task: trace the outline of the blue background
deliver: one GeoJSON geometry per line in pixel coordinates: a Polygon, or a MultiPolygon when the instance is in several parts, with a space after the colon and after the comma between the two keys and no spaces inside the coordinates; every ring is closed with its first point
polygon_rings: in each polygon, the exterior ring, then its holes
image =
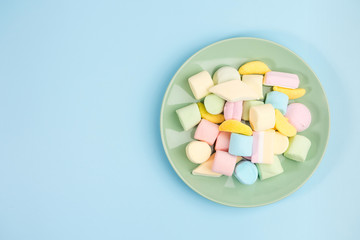
{"type": "Polygon", "coordinates": [[[359,148],[360,116],[358,82],[359,84],[360,26],[360,1],[191,1],[150,1],[146,2],[125,1],[2,1],[0,5],[0,240],[22,239],[31,240],[68,239],[206,239],[250,239],[358,239],[360,233],[359,148]],[[168,162],[162,147],[159,128],[159,116],[162,99],[170,79],[185,60],[200,49],[216,41],[237,36],[261,37],[280,43],[300,55],[315,71],[326,91],[331,111],[331,133],[327,151],[317,171],[303,187],[292,195],[272,205],[248,209],[231,208],[214,203],[198,195],[185,185],[175,173],[168,162]]]}

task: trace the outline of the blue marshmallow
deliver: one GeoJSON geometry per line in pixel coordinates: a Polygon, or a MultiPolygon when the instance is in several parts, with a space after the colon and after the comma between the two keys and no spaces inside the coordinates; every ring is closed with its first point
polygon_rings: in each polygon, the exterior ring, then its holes
{"type": "Polygon", "coordinates": [[[244,184],[249,185],[254,184],[258,177],[258,170],[255,164],[249,161],[240,161],[237,165],[234,172],[235,176],[239,181],[240,182],[244,184]]]}
{"type": "Polygon", "coordinates": [[[230,139],[229,149],[229,153],[232,155],[239,156],[251,156],[252,154],[253,137],[235,133],[232,133],[230,139]]]}
{"type": "Polygon", "coordinates": [[[266,97],[265,104],[272,104],[275,109],[278,109],[284,116],[286,113],[287,107],[289,99],[289,97],[285,94],[281,92],[276,91],[272,91],[268,93],[267,93],[266,97]]]}

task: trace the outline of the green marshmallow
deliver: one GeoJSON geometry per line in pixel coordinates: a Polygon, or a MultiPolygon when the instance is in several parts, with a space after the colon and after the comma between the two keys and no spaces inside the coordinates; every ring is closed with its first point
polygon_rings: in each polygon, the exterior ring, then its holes
{"type": "Polygon", "coordinates": [[[209,94],[211,95],[206,96],[204,100],[204,104],[206,109],[209,113],[214,115],[219,114],[222,112],[223,112],[225,101],[225,100],[221,98],[214,94],[209,94]]]}
{"type": "Polygon", "coordinates": [[[182,108],[176,110],[177,115],[184,130],[186,131],[197,125],[201,120],[201,115],[197,104],[195,103],[194,103],[182,108]]]}
{"type": "Polygon", "coordinates": [[[264,164],[260,163],[256,164],[257,168],[258,168],[259,176],[260,180],[262,180],[276,176],[280,174],[284,171],[281,164],[280,159],[279,160],[278,156],[274,155],[274,159],[272,164],[264,164]]]}
{"type": "Polygon", "coordinates": [[[264,104],[265,103],[261,101],[251,100],[249,101],[244,101],[243,106],[242,119],[248,121],[249,121],[249,112],[251,107],[264,104]]]}
{"type": "Polygon", "coordinates": [[[306,137],[301,135],[294,135],[296,136],[290,138],[289,141],[289,146],[287,150],[285,151],[284,156],[290,159],[297,161],[304,162],[306,158],[311,145],[311,141],[306,137]]]}

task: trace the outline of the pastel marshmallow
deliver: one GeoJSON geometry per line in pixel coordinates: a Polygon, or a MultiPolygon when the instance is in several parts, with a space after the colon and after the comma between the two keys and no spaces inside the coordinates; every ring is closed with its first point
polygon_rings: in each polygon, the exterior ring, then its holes
{"type": "Polygon", "coordinates": [[[224,109],[225,100],[224,100],[216,95],[215,94],[211,94],[207,96],[206,96],[204,100],[204,104],[206,109],[209,113],[214,115],[222,113],[224,109]]]}
{"type": "Polygon", "coordinates": [[[270,164],[273,162],[274,154],[274,139],[275,131],[273,130],[269,130],[265,131],[253,132],[253,145],[251,158],[251,162],[255,163],[259,163],[270,164]]]}
{"type": "Polygon", "coordinates": [[[275,109],[275,129],[278,131],[282,134],[289,137],[295,136],[297,132],[296,128],[291,124],[289,122],[287,118],[283,116],[281,112],[277,109],[275,109]]]}
{"type": "Polygon", "coordinates": [[[237,157],[232,155],[227,152],[223,151],[216,151],[215,154],[214,163],[213,161],[212,171],[214,172],[228,176],[232,176],[235,166],[237,159],[237,157]]]}
{"type": "Polygon", "coordinates": [[[300,81],[298,76],[295,74],[280,72],[270,71],[265,74],[264,81],[264,85],[271,86],[276,86],[293,89],[298,88],[299,86],[300,81]]]}
{"type": "Polygon", "coordinates": [[[201,120],[201,115],[197,104],[195,103],[189,105],[184,107],[177,110],[176,111],[177,114],[180,122],[184,130],[186,131],[196,126],[201,120]]]}
{"type": "Polygon", "coordinates": [[[284,153],[287,149],[289,145],[289,141],[288,137],[276,131],[274,137],[274,154],[280,154],[284,153]]]}
{"type": "Polygon", "coordinates": [[[239,73],[235,68],[229,66],[225,66],[220,68],[214,73],[213,78],[214,84],[217,84],[222,83],[227,81],[236,80],[241,80],[241,77],[239,73]]]}
{"type": "Polygon", "coordinates": [[[308,153],[311,146],[311,142],[307,137],[300,135],[294,135],[296,136],[290,138],[289,141],[289,146],[285,153],[284,152],[284,156],[292,160],[303,162],[305,161],[308,153]]]}
{"type": "Polygon", "coordinates": [[[252,162],[248,161],[244,160],[246,161],[241,161],[236,165],[234,173],[235,177],[237,178],[239,182],[246,185],[250,185],[255,183],[258,177],[258,170],[256,166],[252,162]]]}
{"type": "Polygon", "coordinates": [[[193,94],[196,99],[198,100],[210,94],[209,90],[214,84],[212,80],[211,76],[207,71],[203,71],[199,73],[194,75],[188,79],[189,84],[193,94]]]}
{"type": "Polygon", "coordinates": [[[296,99],[301,97],[305,95],[306,94],[306,90],[303,88],[292,89],[280,87],[278,86],[274,86],[273,89],[275,91],[281,92],[287,95],[288,95],[289,99],[296,99]]]}
{"type": "Polygon", "coordinates": [[[213,93],[229,102],[234,102],[242,100],[253,100],[257,99],[258,95],[252,88],[243,82],[239,80],[233,80],[231,81],[227,81],[214,86],[210,88],[209,92],[213,93]]]}
{"type": "Polygon", "coordinates": [[[286,114],[289,97],[285,94],[280,92],[274,91],[272,91],[266,94],[265,104],[272,104],[274,108],[279,110],[284,116],[285,112],[286,114]]]}
{"type": "Polygon", "coordinates": [[[253,143],[253,136],[249,136],[243,135],[242,134],[232,133],[230,139],[229,149],[229,153],[236,156],[250,156],[252,155],[253,143]]]}
{"type": "Polygon", "coordinates": [[[225,120],[232,120],[230,119],[241,121],[242,114],[243,110],[243,101],[237,101],[235,102],[226,102],[224,108],[224,116],[225,120]]]}
{"type": "Polygon", "coordinates": [[[228,151],[229,147],[231,133],[229,132],[225,132],[221,131],[218,136],[216,141],[215,148],[216,151],[220,150],[221,151],[228,151]]]}
{"type": "Polygon", "coordinates": [[[220,177],[222,174],[217,173],[212,171],[212,168],[214,160],[215,154],[212,154],[210,158],[206,161],[202,163],[193,170],[192,173],[194,175],[204,176],[209,177],[220,177]]]}
{"type": "Polygon", "coordinates": [[[207,112],[205,107],[203,103],[199,102],[197,104],[202,118],[214,123],[222,123],[225,119],[223,114],[218,114],[214,115],[207,112]]]}
{"type": "Polygon", "coordinates": [[[191,141],[186,147],[186,154],[189,160],[194,163],[199,164],[204,162],[209,159],[209,158],[211,154],[211,148],[206,142],[198,141],[191,141]]]}
{"type": "Polygon", "coordinates": [[[219,130],[222,131],[236,133],[245,135],[250,136],[253,134],[252,129],[247,125],[237,120],[226,120],[219,126],[219,130]]]}
{"type": "Polygon", "coordinates": [[[284,171],[279,158],[277,157],[279,156],[274,155],[273,158],[273,163],[271,164],[262,164],[260,163],[256,164],[258,171],[260,180],[264,180],[278,175],[284,172],[284,171]]]}
{"type": "Polygon", "coordinates": [[[249,121],[251,126],[253,130],[258,131],[262,131],[274,128],[275,124],[275,111],[272,105],[270,104],[264,104],[262,105],[254,106],[250,108],[249,115],[249,121]]]}
{"type": "Polygon", "coordinates": [[[213,145],[219,133],[219,126],[216,124],[204,119],[202,119],[199,124],[195,132],[194,137],[197,140],[203,141],[209,144],[209,145],[213,145]]]}
{"type": "Polygon", "coordinates": [[[249,121],[249,112],[251,107],[254,106],[262,105],[265,103],[261,101],[251,100],[249,101],[244,101],[243,104],[242,119],[246,121],[249,121]]]}
{"type": "Polygon", "coordinates": [[[243,75],[242,80],[245,83],[253,89],[257,94],[257,99],[262,99],[264,98],[263,93],[263,75],[243,75]]]}
{"type": "Polygon", "coordinates": [[[264,74],[267,72],[271,71],[268,66],[264,63],[260,61],[252,61],[244,64],[239,68],[239,72],[241,75],[254,74],[264,74]]]}
{"type": "Polygon", "coordinates": [[[287,110],[285,117],[288,119],[289,123],[295,127],[297,131],[297,132],[301,132],[305,130],[310,126],[311,122],[311,113],[310,111],[304,104],[300,103],[293,103],[288,105],[287,110]]]}

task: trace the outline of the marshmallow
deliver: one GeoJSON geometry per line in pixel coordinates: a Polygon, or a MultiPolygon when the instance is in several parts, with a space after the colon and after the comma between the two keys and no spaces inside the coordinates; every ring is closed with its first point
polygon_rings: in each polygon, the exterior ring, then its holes
{"type": "Polygon", "coordinates": [[[220,177],[222,174],[217,173],[212,171],[212,168],[214,160],[215,154],[212,154],[210,158],[206,161],[202,163],[192,171],[192,174],[195,175],[211,177],[220,177]]]}
{"type": "Polygon", "coordinates": [[[180,122],[184,130],[186,131],[197,125],[200,121],[201,119],[201,115],[197,104],[195,103],[189,105],[184,107],[177,110],[176,111],[177,114],[180,122]]]}
{"type": "Polygon", "coordinates": [[[229,147],[231,133],[229,132],[223,132],[221,131],[218,136],[216,141],[215,148],[216,151],[220,150],[223,151],[228,151],[229,147]]]}
{"type": "Polygon", "coordinates": [[[227,81],[236,80],[241,80],[241,78],[239,72],[234,68],[229,66],[225,66],[220,68],[214,73],[213,78],[214,84],[219,84],[227,81]]]}
{"type": "Polygon", "coordinates": [[[243,106],[242,119],[248,121],[249,121],[249,114],[250,108],[253,106],[262,105],[265,103],[261,101],[252,100],[250,101],[244,101],[243,106]]]}
{"type": "Polygon", "coordinates": [[[284,170],[283,169],[279,158],[275,155],[274,156],[273,163],[271,164],[262,164],[260,163],[256,164],[258,171],[260,180],[264,180],[278,175],[282,173],[283,173],[284,170]]]}
{"type": "Polygon", "coordinates": [[[268,66],[264,63],[260,61],[253,61],[244,64],[239,68],[239,72],[241,75],[256,74],[264,74],[267,72],[271,71],[268,66]]]}
{"type": "Polygon", "coordinates": [[[194,137],[197,140],[203,141],[209,144],[209,145],[213,145],[219,133],[219,126],[216,124],[211,122],[204,119],[202,119],[199,124],[195,132],[194,137]]]}
{"type": "Polygon", "coordinates": [[[253,141],[253,137],[240,134],[232,133],[230,139],[229,149],[229,153],[236,156],[250,156],[252,155],[253,141]]]}
{"type": "Polygon", "coordinates": [[[303,104],[299,103],[292,103],[287,107],[287,111],[285,117],[288,118],[289,123],[295,127],[297,131],[297,132],[301,132],[305,130],[310,126],[311,122],[311,113],[309,109],[303,104]]]}
{"type": "Polygon", "coordinates": [[[290,98],[288,99],[296,99],[301,97],[305,95],[306,91],[305,89],[301,88],[293,89],[285,88],[277,86],[274,86],[273,89],[273,91],[276,91],[281,92],[285,94],[290,98]]]}
{"type": "Polygon", "coordinates": [[[262,86],[263,80],[263,75],[243,75],[242,80],[245,83],[251,87],[257,94],[257,99],[262,99],[264,98],[263,93],[263,84],[262,86]]]}
{"type": "Polygon", "coordinates": [[[257,99],[258,95],[251,87],[241,81],[237,80],[231,80],[233,81],[229,81],[222,83],[221,83],[210,88],[209,91],[230,102],[233,102],[243,100],[252,100],[257,99]]]}
{"type": "Polygon", "coordinates": [[[186,147],[186,154],[189,160],[194,163],[199,164],[204,162],[209,159],[209,158],[211,154],[211,148],[206,142],[198,141],[191,141],[186,147]]]}
{"type": "Polygon", "coordinates": [[[275,114],[273,106],[270,104],[263,104],[265,105],[260,105],[251,107],[249,113],[249,119],[252,129],[256,131],[262,131],[266,130],[271,129],[274,127],[275,123],[275,114]]]}
{"type": "Polygon", "coordinates": [[[188,79],[189,84],[195,98],[198,100],[210,94],[209,90],[214,84],[212,80],[211,76],[207,71],[203,71],[199,73],[194,75],[188,79]]]}
{"type": "Polygon", "coordinates": [[[241,161],[236,165],[234,174],[237,179],[243,184],[250,185],[256,182],[256,181],[258,177],[258,170],[256,166],[251,162],[244,160],[246,161],[241,161]]]}
{"type": "Polygon", "coordinates": [[[230,119],[241,121],[243,106],[243,101],[238,101],[236,102],[226,102],[225,106],[224,107],[224,114],[225,120],[232,120],[230,119]]]}
{"type": "Polygon", "coordinates": [[[299,87],[299,83],[300,83],[298,76],[295,74],[279,72],[270,71],[265,74],[264,81],[264,85],[271,86],[278,86],[286,88],[294,89],[299,87]]]}
{"type": "Polygon", "coordinates": [[[279,109],[282,114],[285,114],[287,109],[288,101],[289,99],[287,95],[283,93],[275,91],[272,91],[268,93],[267,92],[266,97],[265,104],[272,104],[275,109],[279,109]]]}
{"type": "Polygon", "coordinates": [[[284,153],[287,149],[289,145],[289,141],[288,137],[276,131],[274,137],[274,154],[280,154],[284,153]]]}
{"type": "Polygon", "coordinates": [[[224,108],[225,100],[224,100],[221,98],[214,94],[209,94],[211,95],[206,96],[204,100],[204,104],[206,109],[209,113],[214,115],[222,113],[224,108]]]}
{"type": "Polygon", "coordinates": [[[269,130],[265,131],[253,132],[253,145],[251,158],[251,162],[255,163],[259,163],[270,164],[273,162],[274,150],[274,139],[275,131],[273,130],[269,130]]]}
{"type": "Polygon", "coordinates": [[[237,133],[245,135],[250,136],[252,135],[252,131],[250,127],[247,125],[239,121],[235,120],[226,120],[219,126],[219,130],[222,131],[228,132],[237,133]]]}
{"type": "Polygon", "coordinates": [[[304,136],[300,135],[296,135],[296,136],[290,138],[289,141],[289,147],[284,154],[284,156],[290,159],[297,161],[303,162],[305,161],[309,150],[311,146],[311,141],[307,138],[304,136]]]}
{"type": "Polygon", "coordinates": [[[221,114],[214,115],[207,112],[205,107],[203,103],[199,102],[197,104],[202,118],[214,123],[220,123],[224,121],[224,116],[225,115],[221,114]]]}
{"type": "Polygon", "coordinates": [[[282,114],[278,109],[275,109],[275,129],[285,136],[290,137],[295,136],[297,131],[296,132],[296,128],[288,122],[288,121],[282,114]]]}
{"type": "Polygon", "coordinates": [[[216,151],[215,154],[214,163],[213,161],[212,171],[221,174],[228,176],[232,176],[235,166],[237,159],[237,157],[229,154],[228,152],[222,151],[216,151]]]}

